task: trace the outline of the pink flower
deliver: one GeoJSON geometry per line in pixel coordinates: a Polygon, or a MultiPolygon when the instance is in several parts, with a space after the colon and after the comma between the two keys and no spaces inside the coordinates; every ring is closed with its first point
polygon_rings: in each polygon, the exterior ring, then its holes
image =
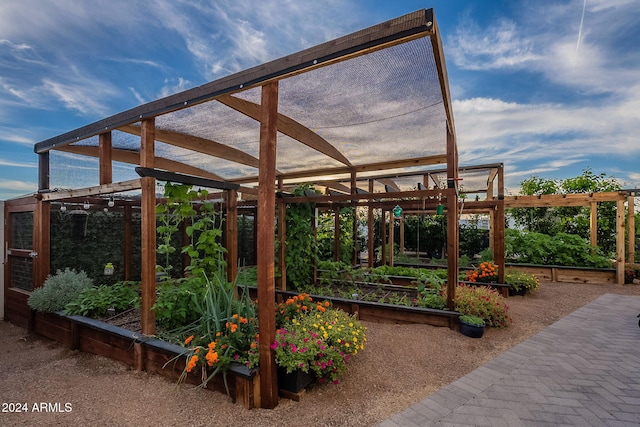
{"type": "Polygon", "coordinates": [[[294,354],[295,353],[297,352],[297,348],[295,344],[291,344],[291,350],[294,354]]]}
{"type": "Polygon", "coordinates": [[[276,341],[274,341],[270,346],[271,349],[274,350],[278,348],[278,342],[276,341]]]}

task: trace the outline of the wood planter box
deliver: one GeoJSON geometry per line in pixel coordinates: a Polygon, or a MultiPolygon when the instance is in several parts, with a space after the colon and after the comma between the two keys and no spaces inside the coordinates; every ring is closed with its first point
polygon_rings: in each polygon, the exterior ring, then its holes
{"type": "MultiPolygon", "coordinates": [[[[175,357],[183,352],[186,348],[102,322],[81,316],[70,316],[60,313],[45,313],[33,311],[29,322],[30,330],[74,349],[110,358],[124,363],[136,369],[159,374],[175,381],[179,378],[187,362],[183,356],[172,361],[175,357]]],[[[234,402],[239,403],[249,410],[260,406],[259,372],[255,369],[251,370],[243,365],[232,365],[227,372],[227,381],[230,396],[234,402]]],[[[222,375],[216,375],[207,385],[207,389],[227,393],[222,375]]],[[[191,384],[201,384],[200,373],[193,372],[186,377],[185,381],[191,384]]]]}
{"type": "MultiPolygon", "coordinates": [[[[458,323],[458,318],[461,314],[459,312],[435,309],[386,304],[380,303],[334,297],[330,297],[319,295],[310,295],[315,300],[327,300],[331,302],[335,308],[341,309],[350,314],[357,314],[357,318],[361,320],[386,323],[395,323],[402,324],[415,323],[446,327],[456,330],[458,323]]],[[[276,297],[280,299],[285,299],[299,294],[299,292],[276,290],[276,297]]],[[[256,288],[250,288],[251,292],[256,292],[256,288]]]]}
{"type": "Polygon", "coordinates": [[[549,266],[525,264],[506,264],[506,268],[533,274],[541,281],[548,281],[568,283],[603,284],[616,284],[616,270],[612,268],[610,269],[604,269],[583,267],[549,266]]]}

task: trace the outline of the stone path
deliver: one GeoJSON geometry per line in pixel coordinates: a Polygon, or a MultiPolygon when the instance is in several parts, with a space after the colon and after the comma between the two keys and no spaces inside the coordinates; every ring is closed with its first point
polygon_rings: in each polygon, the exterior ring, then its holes
{"type": "Polygon", "coordinates": [[[555,323],[536,335],[509,350],[472,372],[380,424],[378,427],[449,426],[640,426],[640,330],[637,317],[640,312],[640,297],[606,294],[555,323]]]}

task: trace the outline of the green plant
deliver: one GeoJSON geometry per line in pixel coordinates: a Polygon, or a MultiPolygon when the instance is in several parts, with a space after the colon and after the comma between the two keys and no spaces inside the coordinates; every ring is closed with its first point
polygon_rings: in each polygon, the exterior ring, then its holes
{"type": "Polygon", "coordinates": [[[80,294],[83,290],[91,287],[93,283],[84,271],[77,272],[76,270],[65,268],[64,271],[57,270],[56,274],[48,276],[44,283],[43,287],[34,289],[28,299],[28,305],[35,310],[45,312],[54,312],[63,310],[65,306],[80,294]]]}
{"type": "Polygon", "coordinates": [[[534,275],[529,273],[506,269],[505,274],[505,283],[509,285],[512,289],[516,291],[520,291],[524,289],[528,291],[534,291],[539,289],[540,284],[538,278],[534,275]]]}
{"type": "MultiPolygon", "coordinates": [[[[350,359],[363,349],[366,341],[366,329],[352,316],[343,311],[329,308],[324,311],[318,310],[313,314],[295,317],[276,332],[276,339],[270,346],[275,353],[276,363],[290,372],[299,369],[305,372],[312,370],[317,375],[319,382],[332,381],[336,384],[340,376],[345,370],[350,359]]],[[[324,303],[318,306],[325,307],[324,303]]]]}
{"type": "Polygon", "coordinates": [[[598,248],[591,247],[588,241],[580,236],[563,233],[559,233],[553,236],[538,233],[507,229],[505,233],[505,243],[506,259],[511,262],[546,265],[576,266],[602,268],[610,268],[612,264],[611,260],[602,254],[598,248]]]}
{"type": "Polygon", "coordinates": [[[65,306],[64,313],[71,315],[78,315],[96,318],[104,317],[108,314],[108,310],[112,308],[119,312],[134,307],[138,307],[140,303],[140,282],[119,282],[112,285],[101,285],[97,287],[86,288],[74,299],[65,306]]]}
{"type": "Polygon", "coordinates": [[[500,295],[497,290],[482,286],[461,285],[457,285],[455,300],[457,311],[465,315],[472,315],[480,317],[484,320],[487,325],[499,328],[506,327],[511,323],[511,319],[508,315],[508,306],[505,298],[500,295]]]}
{"type": "Polygon", "coordinates": [[[197,320],[199,315],[197,311],[193,310],[194,300],[201,300],[206,288],[206,280],[194,276],[184,279],[163,281],[157,287],[157,292],[156,301],[152,308],[156,314],[156,320],[159,326],[169,330],[185,326],[197,320]]]}
{"type": "MultiPolygon", "coordinates": [[[[289,289],[299,290],[312,281],[313,266],[316,259],[316,243],[314,237],[313,221],[315,214],[315,205],[311,203],[296,203],[294,204],[288,204],[286,208],[286,241],[279,244],[286,244],[286,269],[287,285],[289,289]]],[[[300,185],[293,193],[294,196],[304,196],[306,191],[315,191],[311,185],[300,185]]]]}
{"type": "Polygon", "coordinates": [[[182,382],[189,373],[200,370],[202,381],[200,385],[204,387],[217,373],[222,373],[226,385],[226,373],[230,364],[236,362],[253,369],[259,363],[258,340],[258,324],[256,304],[250,298],[246,287],[239,287],[239,297],[235,297],[234,285],[227,282],[222,270],[210,278],[205,276],[206,288],[202,300],[194,299],[194,309],[199,315],[198,320],[187,326],[174,331],[175,336],[186,337],[181,343],[187,347],[185,351],[171,360],[167,364],[181,357],[186,358],[186,365],[177,382],[182,382]]]}
{"type": "Polygon", "coordinates": [[[480,317],[472,315],[463,315],[459,317],[459,322],[464,323],[468,325],[475,326],[485,326],[485,321],[480,317]]]}

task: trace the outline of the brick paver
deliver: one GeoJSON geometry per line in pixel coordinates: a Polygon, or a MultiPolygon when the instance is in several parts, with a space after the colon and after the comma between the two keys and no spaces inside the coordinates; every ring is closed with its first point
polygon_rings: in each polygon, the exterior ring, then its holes
{"type": "Polygon", "coordinates": [[[640,426],[640,330],[637,317],[640,312],[640,297],[606,294],[555,323],[533,337],[505,352],[486,364],[403,411],[382,422],[378,427],[438,426],[640,426]]]}

